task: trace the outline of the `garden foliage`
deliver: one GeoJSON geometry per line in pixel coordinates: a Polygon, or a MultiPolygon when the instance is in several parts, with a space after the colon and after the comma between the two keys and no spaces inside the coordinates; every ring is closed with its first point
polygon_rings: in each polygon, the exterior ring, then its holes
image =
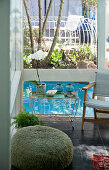
{"type": "Polygon", "coordinates": [[[83,60],[90,61],[94,61],[95,55],[92,51],[90,47],[86,44],[87,45],[81,46],[79,45],[77,49],[75,49],[77,48],[73,49],[72,56],[74,62],[79,62],[83,60]]]}
{"type": "Polygon", "coordinates": [[[58,67],[60,62],[62,61],[62,58],[63,50],[61,50],[55,49],[52,54],[49,60],[49,64],[51,64],[55,67],[58,67]]]}
{"type": "Polygon", "coordinates": [[[23,111],[19,111],[18,115],[17,115],[15,120],[12,124],[12,125],[15,124],[15,127],[18,128],[29,126],[40,125],[44,124],[42,122],[36,115],[28,113],[28,112],[23,111]]]}

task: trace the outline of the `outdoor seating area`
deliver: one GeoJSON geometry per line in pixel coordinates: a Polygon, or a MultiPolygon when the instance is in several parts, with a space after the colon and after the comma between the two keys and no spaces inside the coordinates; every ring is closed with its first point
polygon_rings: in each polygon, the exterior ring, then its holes
{"type": "Polygon", "coordinates": [[[0,27],[0,170],[89,170],[109,170],[109,20],[109,0],[38,0],[2,0],[0,3],[0,23],[2,23],[0,27]]]}

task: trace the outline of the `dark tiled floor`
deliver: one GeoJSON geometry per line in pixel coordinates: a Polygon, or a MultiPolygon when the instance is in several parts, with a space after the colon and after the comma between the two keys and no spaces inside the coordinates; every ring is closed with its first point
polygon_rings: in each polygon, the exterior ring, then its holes
{"type": "Polygon", "coordinates": [[[109,125],[100,125],[92,123],[85,123],[85,129],[83,133],[81,130],[81,118],[77,118],[73,123],[74,127],[74,130],[72,130],[72,127],[70,122],[45,122],[45,125],[53,127],[63,131],[64,132],[70,137],[74,146],[74,154],[72,163],[69,168],[66,169],[68,170],[91,170],[93,169],[92,164],[92,154],[94,153],[101,154],[105,154],[105,155],[109,154],[109,125]]]}
{"type": "MultiPolygon", "coordinates": [[[[74,146],[74,152],[72,164],[65,170],[93,170],[92,163],[92,154],[96,153],[99,154],[105,154],[105,155],[109,154],[109,125],[100,125],[92,123],[85,123],[85,129],[83,133],[81,130],[81,118],[76,118],[73,123],[74,127],[74,130],[72,130],[71,122],[67,121],[63,122],[57,121],[59,122],[44,122],[44,126],[45,125],[56,128],[63,131],[64,132],[70,137],[74,146]]],[[[12,168],[12,170],[16,170],[18,169],[12,168]]]]}

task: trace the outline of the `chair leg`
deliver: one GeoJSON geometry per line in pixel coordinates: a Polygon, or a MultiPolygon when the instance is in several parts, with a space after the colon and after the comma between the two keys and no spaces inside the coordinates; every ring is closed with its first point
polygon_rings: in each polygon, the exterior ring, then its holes
{"type": "Polygon", "coordinates": [[[84,128],[84,121],[86,109],[85,102],[83,105],[83,112],[82,121],[82,125],[81,129],[83,132],[84,128]]]}
{"type": "Polygon", "coordinates": [[[94,116],[96,120],[97,118],[96,109],[94,107],[94,116]]]}

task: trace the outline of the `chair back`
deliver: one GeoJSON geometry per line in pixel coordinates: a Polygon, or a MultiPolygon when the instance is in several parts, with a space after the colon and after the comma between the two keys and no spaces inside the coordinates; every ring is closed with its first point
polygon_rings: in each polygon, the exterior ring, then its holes
{"type": "Polygon", "coordinates": [[[96,96],[100,96],[109,97],[109,74],[105,73],[97,73],[95,77],[95,80],[96,84],[94,88],[94,92],[96,96]]]}

